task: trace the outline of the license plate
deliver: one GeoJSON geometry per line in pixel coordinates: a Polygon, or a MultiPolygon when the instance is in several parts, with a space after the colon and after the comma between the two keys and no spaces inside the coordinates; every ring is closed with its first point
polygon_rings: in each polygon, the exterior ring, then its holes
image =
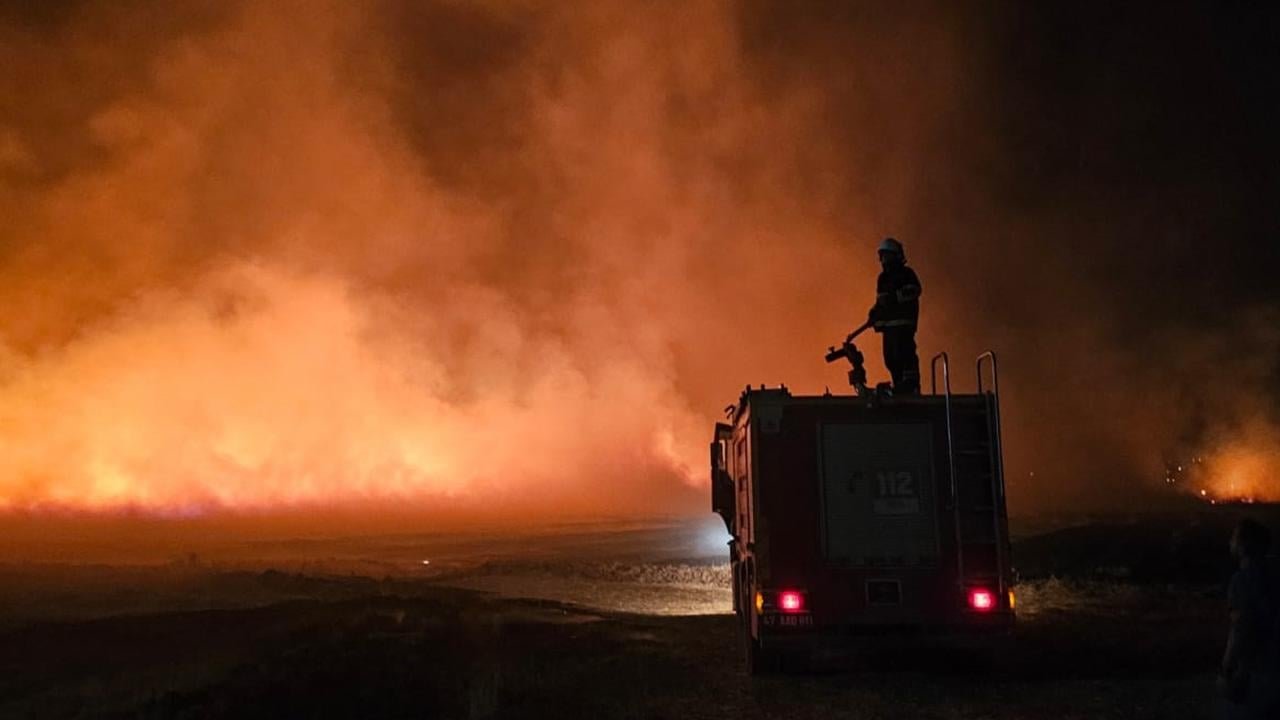
{"type": "Polygon", "coordinates": [[[764,626],[777,627],[809,627],[813,625],[813,619],[811,615],[805,614],[798,614],[794,615],[764,615],[762,618],[764,626]]]}

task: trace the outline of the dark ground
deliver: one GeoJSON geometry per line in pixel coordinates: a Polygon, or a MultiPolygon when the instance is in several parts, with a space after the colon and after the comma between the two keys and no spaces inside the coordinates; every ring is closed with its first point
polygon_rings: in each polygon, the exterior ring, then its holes
{"type": "MultiPolygon", "coordinates": [[[[1016,547],[1032,569],[1054,557],[1072,573],[1025,575],[1020,585],[1018,642],[987,665],[940,652],[898,657],[872,656],[804,675],[751,678],[741,671],[733,615],[665,616],[602,611],[571,604],[513,598],[442,586],[438,579],[345,577],[193,567],[0,566],[0,718],[773,718],[1203,718],[1213,714],[1213,676],[1226,630],[1222,578],[1183,578],[1184,531],[1151,526],[1156,539],[1137,544],[1138,531],[1103,524],[1024,540],[1016,547]],[[1098,558],[1091,566],[1079,558],[1082,552],[1098,558]]],[[[1225,567],[1217,560],[1196,572],[1215,573],[1225,567]]],[[[1223,538],[1206,531],[1218,549],[1223,538]]]]}
{"type": "Polygon", "coordinates": [[[1222,635],[1216,596],[1148,589],[1131,592],[1084,587],[1048,587],[1044,608],[1021,622],[1017,646],[985,670],[958,670],[953,658],[871,660],[817,675],[750,678],[739,669],[733,616],[668,617],[593,614],[552,603],[485,598],[466,591],[392,585],[366,588],[349,599],[283,601],[256,608],[171,612],[62,623],[39,623],[4,633],[0,646],[0,717],[170,718],[531,717],[582,718],[845,717],[983,718],[1205,717],[1212,694],[1211,676],[1222,635]],[[1052,607],[1054,595],[1067,607],[1052,607]]]}

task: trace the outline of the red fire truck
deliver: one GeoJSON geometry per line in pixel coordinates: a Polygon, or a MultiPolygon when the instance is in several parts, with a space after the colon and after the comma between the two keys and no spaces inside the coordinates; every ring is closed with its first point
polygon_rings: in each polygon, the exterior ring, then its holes
{"type": "MultiPolygon", "coordinates": [[[[910,643],[995,647],[1012,633],[1014,614],[1000,431],[998,375],[994,353],[977,358],[977,392],[969,394],[952,393],[948,357],[943,352],[932,359],[932,394],[896,397],[866,389],[864,372],[856,395],[797,396],[784,388],[744,390],[738,403],[727,410],[728,423],[717,423],[711,449],[713,510],[723,517],[729,530],[734,604],[744,641],[747,667],[755,674],[819,656],[870,647],[910,643]]],[[[861,355],[846,341],[855,369],[851,381],[860,370],[861,355]]]]}

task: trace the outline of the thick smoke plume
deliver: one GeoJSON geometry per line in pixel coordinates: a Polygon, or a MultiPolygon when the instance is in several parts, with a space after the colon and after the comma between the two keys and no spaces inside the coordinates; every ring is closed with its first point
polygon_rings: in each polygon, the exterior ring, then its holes
{"type": "Polygon", "coordinates": [[[0,499],[9,508],[133,509],[181,514],[401,497],[431,507],[478,504],[571,516],[685,510],[702,478],[707,421],[740,380],[724,367],[792,355],[784,340],[802,337],[811,349],[843,327],[792,327],[815,307],[837,308],[853,293],[841,272],[848,259],[792,187],[803,180],[804,99],[768,101],[743,80],[740,52],[725,6],[607,9],[306,2],[199,7],[179,22],[138,10],[79,10],[37,26],[8,27],[12,120],[5,129],[7,202],[4,268],[9,320],[0,408],[6,427],[0,499]]]}
{"type": "Polygon", "coordinates": [[[32,4],[0,15],[0,301],[0,509],[135,512],[174,515],[387,503],[442,513],[559,518],[701,511],[709,424],[745,383],[786,382],[802,392],[841,387],[843,371],[821,366],[822,349],[860,321],[873,293],[874,245],[883,234],[899,234],[926,283],[922,355],[949,346],[961,358],[993,344],[1007,356],[1009,458],[1015,511],[1087,503],[1093,490],[1158,474],[1159,452],[1180,429],[1163,397],[1135,404],[1124,391],[1150,389],[1131,352],[1113,350],[1125,324],[1095,312],[1134,290],[1131,278],[1099,279],[1073,257],[1070,225],[1046,229],[1058,216],[1002,193],[1023,180],[1001,117],[996,31],[950,12],[693,3],[371,2],[32,4]]]}

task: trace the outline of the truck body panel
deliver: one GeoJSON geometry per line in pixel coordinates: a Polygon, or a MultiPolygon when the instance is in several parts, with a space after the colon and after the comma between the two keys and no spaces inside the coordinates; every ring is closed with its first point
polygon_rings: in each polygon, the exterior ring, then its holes
{"type": "Polygon", "coordinates": [[[712,444],[713,508],[723,516],[730,531],[735,603],[750,656],[781,650],[808,652],[839,644],[858,645],[860,638],[961,638],[970,641],[1007,635],[1014,621],[996,396],[992,394],[915,396],[895,399],[846,396],[794,396],[780,389],[745,390],[728,423],[718,424],[712,444]]]}

